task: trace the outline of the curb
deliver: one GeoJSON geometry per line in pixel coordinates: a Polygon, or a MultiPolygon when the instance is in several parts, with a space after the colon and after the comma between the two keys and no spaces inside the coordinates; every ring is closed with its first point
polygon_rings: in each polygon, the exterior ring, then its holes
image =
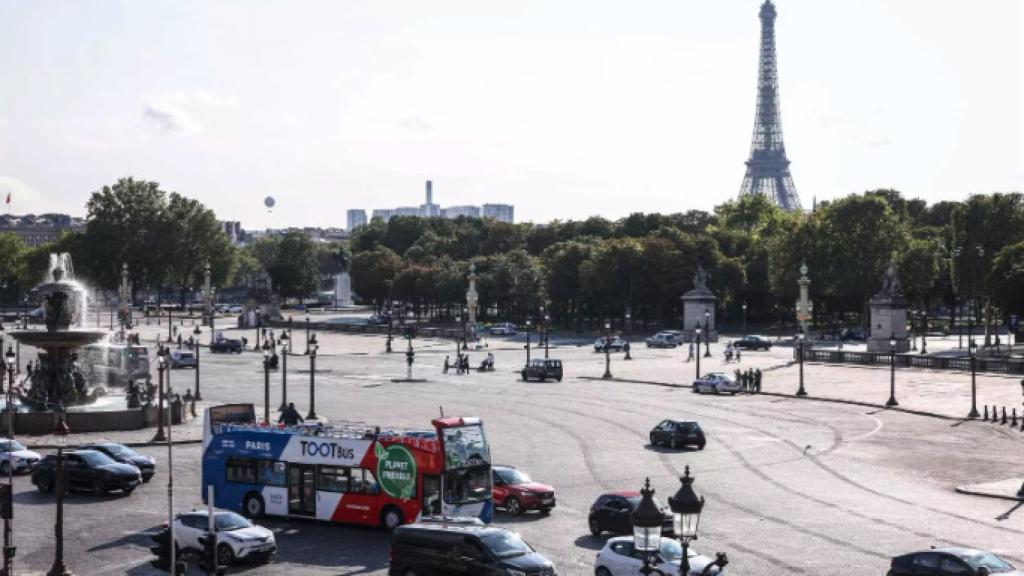
{"type": "Polygon", "coordinates": [[[1024,497],[999,494],[988,492],[983,492],[971,490],[961,486],[955,487],[955,492],[962,494],[1010,501],[1024,502],[1024,497]]]}
{"type": "MultiPolygon", "coordinates": [[[[141,447],[166,446],[168,442],[156,442],[148,441],[146,442],[125,442],[119,443],[125,446],[132,447],[141,447]]],[[[25,445],[28,450],[55,450],[60,447],[55,444],[36,444],[34,445],[25,445]]],[[[176,446],[183,445],[201,444],[203,439],[189,439],[185,440],[172,441],[172,445],[176,446]]],[[[67,449],[73,449],[76,447],[69,441],[68,445],[63,447],[67,449]]]]}
{"type": "MultiPolygon", "coordinates": [[[[969,419],[945,415],[932,412],[896,407],[888,407],[883,404],[877,404],[853,400],[808,396],[800,397],[793,394],[788,394],[762,391],[755,394],[759,395],[777,397],[803,401],[815,401],[860,406],[933,418],[950,421],[969,421],[969,419]]],[[[682,385],[662,382],[638,380],[615,378],[607,379],[589,376],[582,376],[577,378],[584,380],[622,382],[684,389],[689,387],[682,385]]]]}

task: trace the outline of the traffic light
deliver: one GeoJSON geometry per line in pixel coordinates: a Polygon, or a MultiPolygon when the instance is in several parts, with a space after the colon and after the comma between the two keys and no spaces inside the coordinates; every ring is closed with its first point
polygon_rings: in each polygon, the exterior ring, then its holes
{"type": "Polygon", "coordinates": [[[202,547],[200,566],[207,574],[220,576],[226,573],[227,566],[220,564],[216,556],[216,536],[208,534],[199,538],[199,542],[202,547]]]}
{"type": "MultiPolygon", "coordinates": [[[[170,530],[164,527],[161,531],[151,535],[151,538],[156,545],[150,547],[151,552],[158,558],[150,561],[151,566],[162,571],[170,572],[170,557],[171,553],[170,544],[170,530]]],[[[187,565],[180,558],[176,558],[177,569],[176,575],[185,575],[187,571],[187,565]]]]}

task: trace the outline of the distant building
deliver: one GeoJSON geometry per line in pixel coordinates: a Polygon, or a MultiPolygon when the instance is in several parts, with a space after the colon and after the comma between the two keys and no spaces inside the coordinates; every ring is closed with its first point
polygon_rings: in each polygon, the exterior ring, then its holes
{"type": "MultiPolygon", "coordinates": [[[[371,219],[379,219],[385,222],[396,216],[441,217],[452,219],[462,216],[471,218],[490,217],[503,222],[514,223],[514,206],[504,204],[486,204],[482,207],[471,205],[462,205],[443,208],[438,204],[434,203],[432,187],[432,181],[427,180],[425,191],[425,203],[417,207],[403,207],[380,209],[372,209],[371,219]]],[[[354,230],[352,214],[359,213],[363,215],[365,225],[365,210],[348,210],[349,218],[349,231],[354,230]]]]}
{"type": "Polygon", "coordinates": [[[500,204],[484,204],[482,208],[482,216],[485,218],[493,218],[499,221],[510,223],[514,223],[514,208],[512,205],[500,204]]]}
{"type": "Polygon", "coordinates": [[[7,232],[17,234],[29,247],[57,241],[62,233],[70,231],[80,231],[84,229],[85,225],[84,219],[72,217],[65,214],[50,213],[37,215],[29,214],[23,216],[7,215],[0,215],[0,232],[7,232]]]}
{"type": "Polygon", "coordinates": [[[347,229],[350,233],[354,231],[358,228],[367,224],[367,215],[365,210],[361,209],[349,209],[347,212],[347,229]]]}
{"type": "Polygon", "coordinates": [[[240,221],[221,221],[220,223],[225,233],[231,242],[236,245],[243,243],[245,240],[245,232],[242,230],[240,221]]]}

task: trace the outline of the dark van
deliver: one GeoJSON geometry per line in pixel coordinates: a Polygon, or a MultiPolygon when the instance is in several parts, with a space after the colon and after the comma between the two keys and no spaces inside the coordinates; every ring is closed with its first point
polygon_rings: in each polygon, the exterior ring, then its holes
{"type": "Polygon", "coordinates": [[[511,573],[520,573],[530,576],[558,576],[551,562],[533,549],[515,534],[504,529],[463,523],[431,523],[408,524],[395,529],[391,541],[389,576],[440,576],[452,574],[471,574],[475,576],[506,576],[511,573]]]}
{"type": "Polygon", "coordinates": [[[543,382],[548,379],[552,379],[560,382],[563,377],[563,366],[561,360],[545,358],[537,358],[530,361],[521,371],[522,380],[527,381],[531,379],[536,379],[543,382]]]}

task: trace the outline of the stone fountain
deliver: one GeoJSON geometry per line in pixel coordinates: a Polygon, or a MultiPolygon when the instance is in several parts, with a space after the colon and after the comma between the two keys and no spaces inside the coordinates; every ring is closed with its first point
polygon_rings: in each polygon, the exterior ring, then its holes
{"type": "Polygon", "coordinates": [[[42,304],[46,331],[14,331],[9,335],[21,343],[38,348],[39,366],[30,374],[28,390],[20,393],[21,402],[33,409],[42,410],[51,409],[59,405],[64,407],[92,403],[101,391],[89,389],[86,378],[78,362],[77,349],[107,337],[107,331],[89,330],[82,327],[87,307],[87,292],[79,282],[75,281],[70,256],[64,253],[50,255],[49,271],[46,279],[32,290],[33,296],[42,304]]]}

